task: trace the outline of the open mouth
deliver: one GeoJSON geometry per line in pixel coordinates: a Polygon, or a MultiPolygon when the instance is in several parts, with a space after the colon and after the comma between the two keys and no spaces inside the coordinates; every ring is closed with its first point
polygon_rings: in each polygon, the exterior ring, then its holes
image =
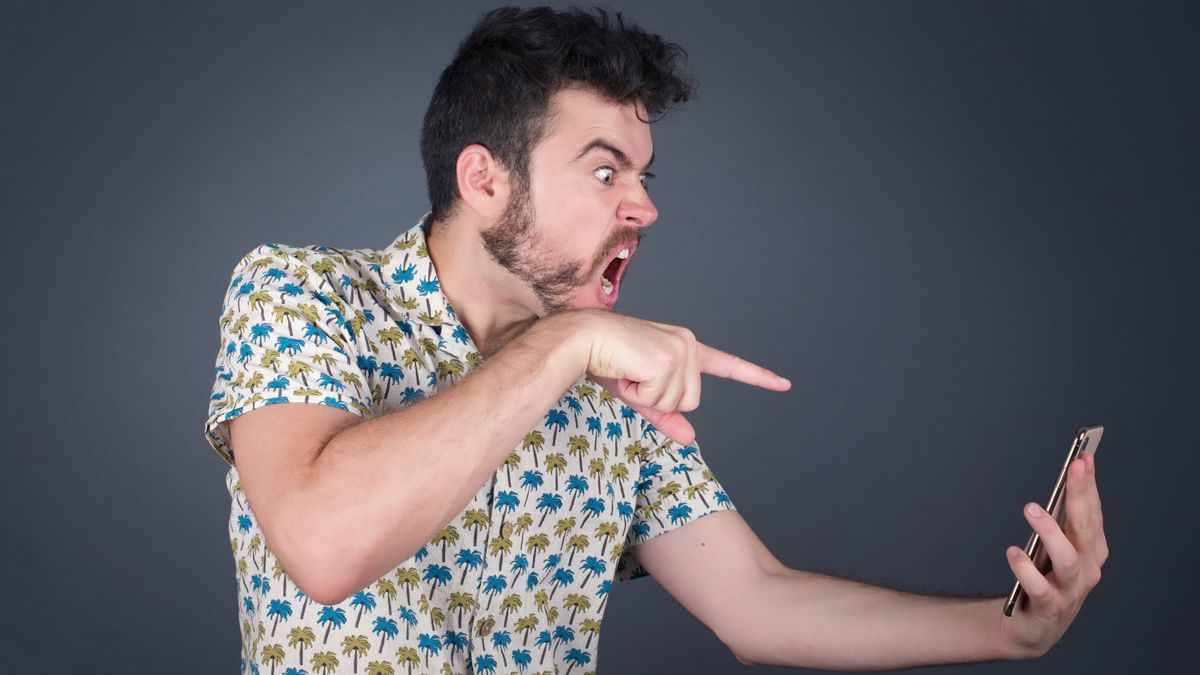
{"type": "Polygon", "coordinates": [[[614,295],[619,286],[629,259],[632,254],[632,247],[626,246],[617,251],[613,258],[608,263],[602,273],[601,286],[603,292],[606,297],[614,295]]]}

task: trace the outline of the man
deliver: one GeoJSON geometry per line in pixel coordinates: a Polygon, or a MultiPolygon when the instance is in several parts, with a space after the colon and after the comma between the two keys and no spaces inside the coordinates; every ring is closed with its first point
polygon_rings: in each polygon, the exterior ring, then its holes
{"type": "Polygon", "coordinates": [[[590,672],[597,667],[596,640],[611,583],[652,575],[744,662],[836,669],[867,669],[1038,656],[1059,640],[1097,579],[1107,553],[1091,459],[1072,466],[1066,535],[1052,518],[1029,516],[1053,558],[1054,572],[1044,577],[1022,553],[1009,559],[1031,596],[1029,606],[1007,618],[1002,599],[926,598],[785,567],[769,552],[738,513],[702,457],[684,413],[698,408],[702,371],[780,392],[791,384],[770,371],[699,343],[688,329],[615,314],[621,280],[657,211],[644,186],[654,154],[649,122],[690,95],[678,63],[679,48],[607,14],[543,9],[495,9],[476,25],[437,84],[424,124],[421,144],[433,209],[383,250],[345,250],[265,244],[248,253],[235,268],[221,316],[222,341],[205,437],[227,462],[244,663],[274,671],[367,672],[590,672]]]}

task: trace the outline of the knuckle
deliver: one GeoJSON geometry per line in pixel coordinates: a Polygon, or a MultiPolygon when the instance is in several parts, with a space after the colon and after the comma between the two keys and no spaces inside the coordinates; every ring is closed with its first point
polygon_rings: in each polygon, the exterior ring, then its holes
{"type": "Polygon", "coordinates": [[[670,412],[670,410],[664,407],[662,403],[664,397],[661,392],[655,392],[655,393],[645,398],[641,403],[643,405],[653,410],[660,412],[670,412]]]}
{"type": "Polygon", "coordinates": [[[654,366],[657,373],[664,373],[669,372],[674,369],[676,361],[675,355],[668,352],[658,352],[653,359],[654,366]]]}
{"type": "Polygon", "coordinates": [[[1086,572],[1079,566],[1061,568],[1060,578],[1071,581],[1086,581],[1086,572]]]}
{"type": "Polygon", "coordinates": [[[690,343],[688,337],[681,333],[676,333],[676,343],[682,354],[686,355],[690,349],[690,343]]]}
{"type": "Polygon", "coordinates": [[[662,406],[663,411],[672,412],[678,410],[679,392],[673,384],[667,384],[663,389],[659,397],[659,402],[662,406]]]}
{"type": "Polygon", "coordinates": [[[683,410],[681,406],[682,399],[680,395],[675,395],[671,397],[671,411],[676,412],[683,410]]]}
{"type": "Polygon", "coordinates": [[[660,377],[655,376],[644,379],[635,387],[631,386],[623,396],[632,400],[636,403],[647,406],[649,402],[661,396],[662,388],[662,381],[660,377]]]}
{"type": "Polygon", "coordinates": [[[632,406],[638,406],[646,408],[652,408],[650,398],[645,391],[636,394],[631,391],[624,394],[619,398],[632,406]]]}
{"type": "Polygon", "coordinates": [[[698,395],[693,394],[689,394],[681,401],[679,410],[683,412],[690,412],[696,410],[699,404],[699,399],[698,395]]]}

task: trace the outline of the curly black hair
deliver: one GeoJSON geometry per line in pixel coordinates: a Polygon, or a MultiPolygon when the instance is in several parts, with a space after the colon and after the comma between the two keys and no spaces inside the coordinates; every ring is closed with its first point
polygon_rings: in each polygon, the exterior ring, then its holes
{"type": "Polygon", "coordinates": [[[438,81],[423,121],[420,148],[426,173],[433,222],[450,216],[460,198],[455,165],[462,148],[475,143],[485,146],[521,184],[527,185],[530,152],[544,133],[552,94],[566,86],[582,86],[617,103],[641,103],[652,122],[662,118],[670,108],[694,96],[694,83],[684,69],[687,54],[681,47],[626,21],[618,11],[613,18],[604,10],[501,7],[488,12],[473,28],[438,81]]]}

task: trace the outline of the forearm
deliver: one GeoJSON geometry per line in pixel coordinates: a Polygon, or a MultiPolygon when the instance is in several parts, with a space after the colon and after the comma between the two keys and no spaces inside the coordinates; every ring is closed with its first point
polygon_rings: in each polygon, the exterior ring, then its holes
{"type": "Polygon", "coordinates": [[[915,595],[812,572],[790,569],[773,576],[756,590],[748,615],[752,618],[738,655],[755,663],[835,670],[887,670],[927,665],[975,662],[1012,658],[1000,648],[999,630],[1004,598],[970,599],[915,595]]]}
{"type": "Polygon", "coordinates": [[[319,454],[291,510],[296,527],[292,531],[306,538],[309,557],[321,561],[316,567],[338,581],[325,581],[347,594],[369,584],[412,555],[469,503],[472,497],[555,402],[584,372],[586,361],[573,341],[570,324],[540,320],[456,384],[408,407],[345,429],[332,438],[319,454]]]}

